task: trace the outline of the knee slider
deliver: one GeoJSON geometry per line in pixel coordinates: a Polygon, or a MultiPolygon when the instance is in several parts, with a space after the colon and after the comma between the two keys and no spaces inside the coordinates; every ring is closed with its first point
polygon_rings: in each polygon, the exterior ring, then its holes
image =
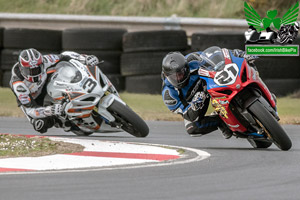
{"type": "Polygon", "coordinates": [[[47,132],[47,129],[50,128],[54,125],[54,119],[52,117],[48,117],[46,118],[34,119],[32,123],[35,130],[41,133],[43,133],[47,132]]]}
{"type": "Polygon", "coordinates": [[[197,126],[196,122],[193,122],[189,124],[186,126],[187,133],[190,135],[194,135],[196,134],[200,135],[198,134],[202,135],[206,134],[206,132],[202,130],[202,129],[197,126]]]}
{"type": "Polygon", "coordinates": [[[204,135],[216,130],[217,130],[217,126],[218,122],[213,120],[212,121],[208,120],[202,120],[207,122],[203,123],[197,122],[194,122],[187,124],[186,128],[189,135],[199,134],[204,135]]]}

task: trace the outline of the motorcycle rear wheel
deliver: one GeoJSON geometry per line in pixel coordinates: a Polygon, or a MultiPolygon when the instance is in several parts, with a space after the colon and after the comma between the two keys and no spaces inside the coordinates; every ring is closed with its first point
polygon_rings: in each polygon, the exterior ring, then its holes
{"type": "Polygon", "coordinates": [[[116,121],[122,124],[121,128],[125,131],[136,137],[145,137],[147,136],[149,132],[149,128],[142,118],[140,118],[133,110],[121,103],[117,101],[115,101],[107,108],[116,119],[116,121]]]}
{"type": "Polygon", "coordinates": [[[255,117],[260,123],[266,131],[269,136],[277,147],[285,151],[289,150],[292,146],[292,143],[285,131],[277,121],[272,115],[259,101],[255,101],[252,105],[249,106],[249,110],[255,117]]]}

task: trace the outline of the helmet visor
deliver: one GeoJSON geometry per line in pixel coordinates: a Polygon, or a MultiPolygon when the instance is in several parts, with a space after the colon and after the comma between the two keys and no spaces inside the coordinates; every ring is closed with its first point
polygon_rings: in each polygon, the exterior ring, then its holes
{"type": "Polygon", "coordinates": [[[181,87],[186,80],[187,80],[188,76],[188,72],[186,67],[182,68],[181,70],[166,76],[168,80],[173,86],[177,87],[181,87]]]}
{"type": "Polygon", "coordinates": [[[42,68],[43,70],[43,64],[41,64],[35,67],[22,67],[21,69],[24,75],[29,76],[36,76],[40,75],[43,71],[42,68]]]}
{"type": "Polygon", "coordinates": [[[29,68],[29,75],[32,76],[36,76],[42,73],[42,67],[41,66],[37,66],[39,67],[29,68]]]}
{"type": "Polygon", "coordinates": [[[21,67],[21,72],[24,77],[26,77],[26,79],[29,79],[31,76],[32,78],[40,75],[43,73],[43,64],[41,64],[35,67],[21,67]]]}

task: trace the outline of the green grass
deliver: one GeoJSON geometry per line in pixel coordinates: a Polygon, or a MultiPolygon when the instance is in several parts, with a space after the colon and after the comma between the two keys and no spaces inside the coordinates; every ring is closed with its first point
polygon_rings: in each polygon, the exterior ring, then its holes
{"type": "Polygon", "coordinates": [[[123,100],[136,112],[144,119],[147,120],[164,120],[168,121],[173,120],[180,120],[181,116],[171,113],[164,104],[161,95],[140,94],[121,93],[120,95],[123,100]]]}
{"type": "Polygon", "coordinates": [[[38,137],[29,137],[18,135],[4,134],[0,134],[0,158],[7,157],[32,156],[30,157],[37,156],[50,155],[60,153],[66,153],[79,152],[83,151],[83,146],[77,144],[73,144],[69,143],[53,141],[48,138],[38,137]]]}
{"type": "Polygon", "coordinates": [[[4,116],[19,117],[23,117],[24,115],[20,108],[17,107],[16,98],[11,89],[7,88],[0,88],[0,116],[4,116]]]}
{"type": "MultiPolygon", "coordinates": [[[[122,93],[120,95],[123,100],[136,112],[145,120],[154,120],[175,121],[179,121],[183,118],[179,115],[171,113],[163,103],[161,95],[140,94],[122,93]]],[[[300,124],[300,98],[293,98],[289,95],[288,97],[278,98],[278,110],[281,120],[280,122],[286,124],[300,124]]],[[[9,88],[0,88],[0,116],[20,117],[24,117],[24,113],[17,106],[15,97],[9,88]]],[[[214,110],[210,107],[207,113],[210,113],[214,110]]]]}
{"type": "Polygon", "coordinates": [[[278,112],[281,119],[280,122],[286,124],[300,124],[300,98],[282,97],[284,98],[278,98],[278,104],[277,102],[278,112]]]}

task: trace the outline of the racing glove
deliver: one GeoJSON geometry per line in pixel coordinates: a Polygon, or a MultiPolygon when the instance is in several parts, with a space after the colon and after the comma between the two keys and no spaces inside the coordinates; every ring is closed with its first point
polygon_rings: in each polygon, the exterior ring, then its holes
{"type": "Polygon", "coordinates": [[[233,55],[237,57],[245,58],[248,63],[253,63],[256,59],[260,58],[258,56],[254,56],[245,54],[245,52],[239,49],[234,49],[233,51],[233,55]]]}
{"type": "Polygon", "coordinates": [[[196,111],[202,108],[203,108],[205,99],[206,99],[206,96],[204,92],[197,92],[193,98],[190,104],[191,105],[191,109],[194,111],[196,111]]]}
{"type": "Polygon", "coordinates": [[[95,66],[99,64],[100,63],[97,57],[93,55],[88,55],[87,57],[86,55],[85,63],[86,61],[86,65],[91,66],[95,66]]]}
{"type": "Polygon", "coordinates": [[[183,113],[183,117],[185,120],[192,121],[196,120],[198,117],[204,115],[206,111],[207,110],[202,108],[206,105],[206,99],[210,97],[206,95],[205,92],[201,91],[202,92],[197,92],[194,96],[192,100],[189,104],[190,105],[188,109],[183,113]]]}
{"type": "Polygon", "coordinates": [[[97,57],[93,55],[79,54],[75,52],[71,51],[65,51],[59,55],[60,59],[60,61],[69,61],[71,59],[75,59],[79,61],[83,64],[91,66],[95,66],[100,63],[97,57]]]}
{"type": "Polygon", "coordinates": [[[63,105],[59,104],[53,104],[55,105],[48,106],[45,108],[44,113],[46,116],[61,115],[63,111],[63,105]]]}
{"type": "Polygon", "coordinates": [[[196,53],[192,53],[187,57],[186,61],[187,59],[187,62],[190,62],[195,60],[196,61],[201,61],[199,62],[203,61],[203,60],[200,55],[201,54],[196,53]]]}

